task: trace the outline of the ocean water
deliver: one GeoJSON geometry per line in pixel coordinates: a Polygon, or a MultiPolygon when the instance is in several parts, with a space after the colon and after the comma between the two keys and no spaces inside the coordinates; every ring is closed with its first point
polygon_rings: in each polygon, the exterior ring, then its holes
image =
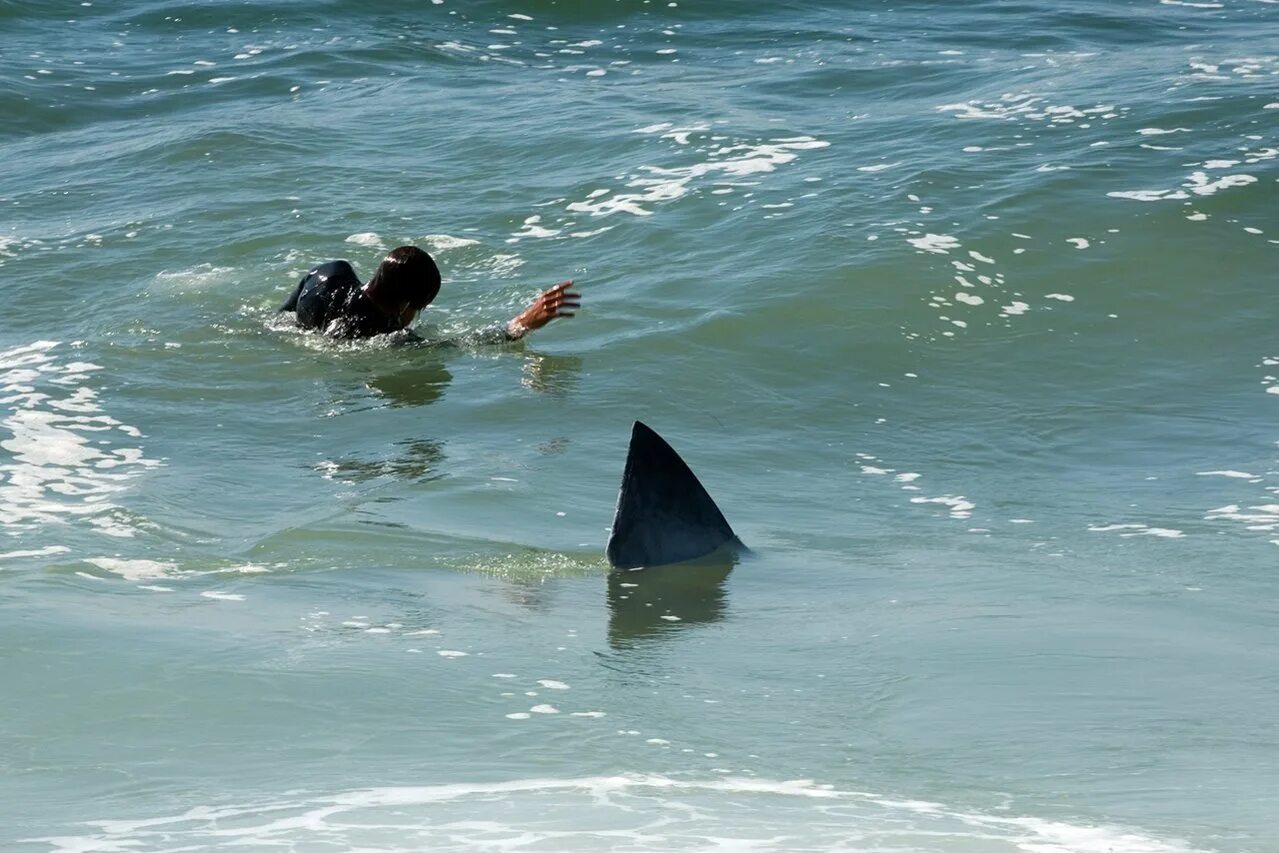
{"type": "Polygon", "coordinates": [[[773,2],[606,0],[228,2],[0,2],[0,848],[7,850],[690,850],[1161,853],[1279,850],[1279,344],[1275,332],[1279,262],[1279,4],[1272,0],[773,2]],[[312,263],[344,256],[367,276],[387,249],[405,242],[434,252],[446,283],[418,330],[439,340],[513,316],[539,289],[571,276],[583,292],[582,312],[507,348],[334,342],[290,328],[273,310],[312,263]],[[729,564],[610,574],[602,556],[632,420],[658,429],[689,460],[753,554],[729,564]]]}

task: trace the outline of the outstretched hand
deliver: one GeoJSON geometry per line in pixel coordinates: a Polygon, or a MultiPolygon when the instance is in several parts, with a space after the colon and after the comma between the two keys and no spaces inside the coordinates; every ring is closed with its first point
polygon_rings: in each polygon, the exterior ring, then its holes
{"type": "Polygon", "coordinates": [[[573,282],[568,280],[554,286],[541,293],[526,310],[509,322],[508,331],[512,337],[519,338],[531,331],[541,328],[557,317],[572,317],[580,306],[580,294],[569,290],[573,282]]]}

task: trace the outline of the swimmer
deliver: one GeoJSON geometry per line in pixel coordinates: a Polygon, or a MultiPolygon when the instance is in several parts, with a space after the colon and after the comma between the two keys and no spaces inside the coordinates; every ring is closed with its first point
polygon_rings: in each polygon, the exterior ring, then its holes
{"type": "MultiPolygon", "coordinates": [[[[420,311],[432,302],[440,290],[441,278],[438,268],[429,254],[415,246],[402,246],[391,251],[381,263],[367,283],[362,284],[350,264],[343,260],[331,261],[311,269],[279,311],[294,312],[301,328],[321,330],[335,337],[362,338],[404,330],[412,324],[420,311]]],[[[528,308],[501,327],[492,330],[492,337],[500,341],[514,341],[560,317],[572,317],[580,304],[580,294],[570,290],[572,280],[551,287],[538,296],[528,308]]]]}

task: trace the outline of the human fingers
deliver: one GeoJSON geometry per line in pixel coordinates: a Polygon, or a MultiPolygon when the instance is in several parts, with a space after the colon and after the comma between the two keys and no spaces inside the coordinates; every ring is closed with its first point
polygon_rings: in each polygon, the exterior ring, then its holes
{"type": "Polygon", "coordinates": [[[571,296],[565,296],[557,294],[545,298],[542,302],[544,306],[549,308],[566,307],[580,307],[580,298],[571,296]]]}

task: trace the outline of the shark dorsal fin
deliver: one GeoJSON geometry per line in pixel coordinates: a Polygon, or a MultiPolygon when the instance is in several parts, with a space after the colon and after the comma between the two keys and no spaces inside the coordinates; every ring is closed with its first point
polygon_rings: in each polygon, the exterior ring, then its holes
{"type": "Polygon", "coordinates": [[[660,565],[697,559],[738,540],[720,510],[688,466],[667,442],[643,423],[636,421],[633,428],[613,525],[606,551],[609,562],[614,568],[635,568],[660,565]]]}

